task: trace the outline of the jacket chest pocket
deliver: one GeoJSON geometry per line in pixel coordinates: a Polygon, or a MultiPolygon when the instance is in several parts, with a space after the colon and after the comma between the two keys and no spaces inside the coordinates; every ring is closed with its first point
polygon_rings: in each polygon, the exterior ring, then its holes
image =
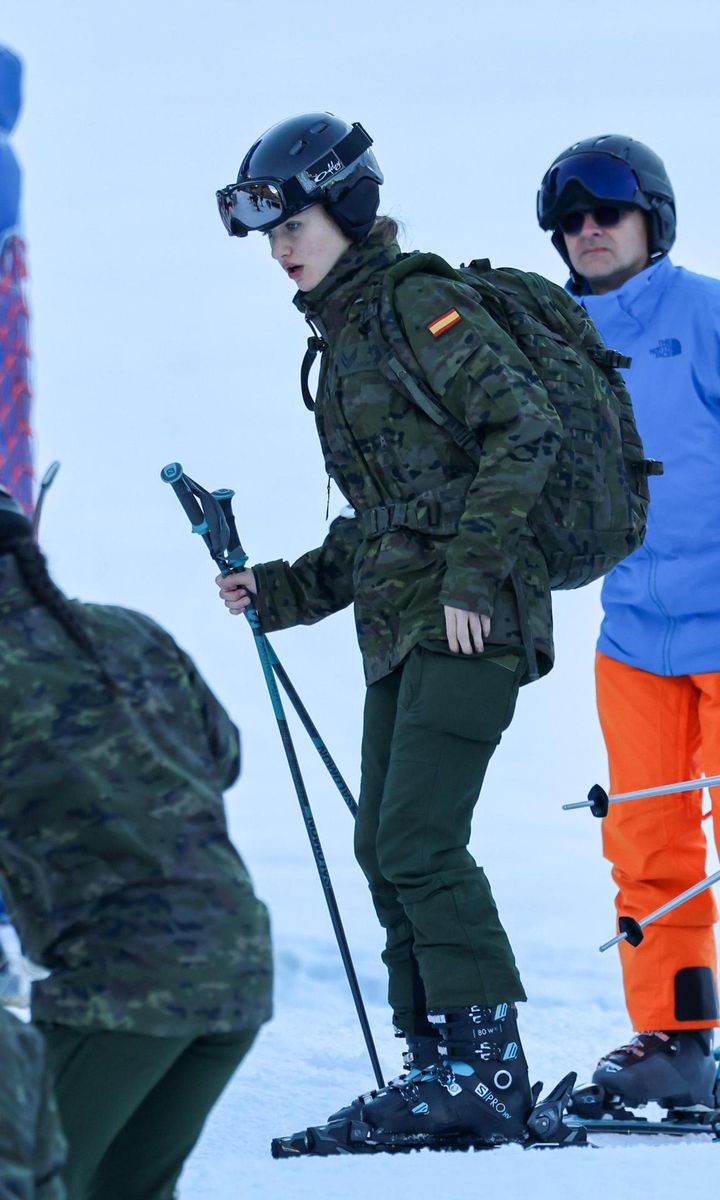
{"type": "Polygon", "coordinates": [[[340,345],[333,356],[333,373],[342,380],[349,376],[364,372],[375,371],[375,363],[367,341],[357,341],[345,346],[340,345]]]}

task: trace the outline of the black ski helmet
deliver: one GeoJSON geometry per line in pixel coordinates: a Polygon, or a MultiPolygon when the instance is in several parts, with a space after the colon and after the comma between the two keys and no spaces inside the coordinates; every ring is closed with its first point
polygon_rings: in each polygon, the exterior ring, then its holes
{"type": "Polygon", "coordinates": [[[674,242],[676,233],[676,217],[674,192],[663,162],[648,146],[627,136],[615,134],[588,138],[573,144],[557,156],[543,178],[537,197],[537,216],[541,228],[553,230],[552,242],[570,267],[564,237],[557,227],[558,218],[572,210],[595,207],[599,202],[611,201],[621,205],[640,208],[647,213],[650,257],[654,258],[667,254],[674,242]],[[612,160],[603,164],[603,158],[612,160]]]}
{"type": "Polygon", "coordinates": [[[32,538],[32,524],[18,504],[4,487],[0,484],[0,555],[4,552],[6,544],[18,538],[32,538]]]}
{"type": "Polygon", "coordinates": [[[269,230],[303,209],[320,203],[344,233],[354,242],[361,241],[369,232],[375,219],[379,203],[379,186],[383,181],[383,175],[371,149],[372,139],[359,123],[351,124],[329,113],[315,112],[293,117],[274,125],[254,143],[243,159],[236,183],[217,192],[218,207],[225,227],[231,236],[245,236],[252,230],[269,230]]]}

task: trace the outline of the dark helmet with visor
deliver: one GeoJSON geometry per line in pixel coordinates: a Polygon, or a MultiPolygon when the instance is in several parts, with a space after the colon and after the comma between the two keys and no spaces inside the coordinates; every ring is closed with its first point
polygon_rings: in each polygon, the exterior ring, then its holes
{"type": "Polygon", "coordinates": [[[312,113],[296,116],[274,125],[256,141],[242,161],[237,182],[216,192],[221,219],[230,236],[244,237],[251,231],[267,231],[311,205],[321,204],[344,233],[354,241],[361,241],[372,227],[379,203],[379,186],[383,181],[383,175],[371,150],[372,139],[359,123],[350,124],[328,113],[312,113]]]}
{"type": "Polygon", "coordinates": [[[604,135],[577,142],[561,153],[546,172],[537,195],[537,216],[541,228],[553,230],[552,242],[566,262],[570,265],[563,235],[558,226],[560,218],[569,212],[588,210],[608,204],[622,208],[639,208],[647,213],[650,256],[657,257],[666,254],[674,243],[676,231],[676,217],[674,192],[662,160],[647,145],[623,135],[604,135]]]}

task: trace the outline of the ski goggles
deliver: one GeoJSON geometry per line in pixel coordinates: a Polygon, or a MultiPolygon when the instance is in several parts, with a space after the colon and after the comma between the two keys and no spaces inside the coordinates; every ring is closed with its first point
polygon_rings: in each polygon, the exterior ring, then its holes
{"type": "Polygon", "coordinates": [[[557,218],[557,227],[564,235],[575,236],[581,232],[584,224],[585,216],[589,214],[596,225],[602,228],[612,228],[618,225],[630,207],[623,208],[616,206],[600,206],[590,209],[586,208],[570,211],[557,218]]]}
{"type": "Polygon", "coordinates": [[[538,215],[544,228],[553,227],[558,220],[558,210],[569,207],[585,193],[594,198],[611,200],[626,205],[633,205],[647,209],[648,203],[641,191],[639,182],[633,170],[625,161],[607,154],[595,152],[573,155],[552,167],[543,180],[538,198],[538,215]]]}
{"type": "MultiPolygon", "coordinates": [[[[372,138],[357,121],[348,134],[311,164],[287,180],[270,177],[239,181],[216,192],[219,213],[226,231],[232,236],[244,236],[253,231],[266,231],[283,222],[296,213],[320,200],[336,180],[345,179],[372,144],[372,138]]],[[[382,177],[373,159],[373,163],[382,183],[382,177]]]]}
{"type": "Polygon", "coordinates": [[[230,185],[216,193],[218,208],[225,230],[232,236],[244,236],[253,231],[266,231],[313,202],[295,179],[288,181],[266,179],[230,185]]]}

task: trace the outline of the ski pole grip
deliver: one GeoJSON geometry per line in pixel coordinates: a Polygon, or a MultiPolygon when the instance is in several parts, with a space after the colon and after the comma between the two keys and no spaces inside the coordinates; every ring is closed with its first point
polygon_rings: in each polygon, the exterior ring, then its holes
{"type": "Polygon", "coordinates": [[[193,532],[202,534],[207,533],[208,527],[202,509],[185,480],[182,465],[178,462],[174,462],[165,466],[161,471],[161,479],[171,485],[187,516],[191,523],[193,532]]]}
{"type": "Polygon", "coordinates": [[[45,472],[41,480],[40,486],[45,489],[49,488],[53,482],[60,468],[61,463],[57,460],[53,460],[45,472]]]}
{"type": "Polygon", "coordinates": [[[232,508],[232,500],[235,493],[232,489],[217,489],[212,492],[214,498],[218,501],[224,517],[227,523],[229,536],[226,552],[228,565],[234,570],[242,569],[248,561],[248,557],[244,550],[240,541],[232,508]]]}

